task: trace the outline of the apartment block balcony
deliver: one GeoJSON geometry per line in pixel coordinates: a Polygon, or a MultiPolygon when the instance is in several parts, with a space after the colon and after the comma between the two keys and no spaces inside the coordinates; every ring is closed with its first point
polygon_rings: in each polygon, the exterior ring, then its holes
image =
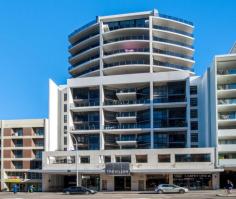
{"type": "Polygon", "coordinates": [[[180,70],[185,70],[193,72],[194,71],[193,68],[186,66],[175,64],[167,62],[163,62],[155,60],[153,60],[154,70],[155,71],[157,70],[158,72],[158,68],[162,67],[160,68],[167,67],[172,68],[180,70]],[[156,67],[157,69],[154,68],[156,67]]]}
{"type": "Polygon", "coordinates": [[[218,75],[236,75],[236,69],[218,69],[217,72],[218,75]]]}
{"type": "Polygon", "coordinates": [[[75,121],[74,123],[74,127],[70,129],[73,131],[88,130],[99,130],[99,122],[91,122],[79,121],[75,121]]]}
{"type": "Polygon", "coordinates": [[[137,142],[136,137],[135,135],[131,135],[129,136],[121,137],[117,139],[116,138],[116,143],[120,146],[132,146],[136,147],[137,146],[137,142]]]}
{"type": "Polygon", "coordinates": [[[138,99],[136,100],[121,100],[123,101],[117,100],[106,100],[104,101],[104,105],[128,105],[143,104],[150,104],[150,99],[138,99]]]}
{"type": "Polygon", "coordinates": [[[218,129],[218,137],[221,139],[232,139],[236,138],[236,134],[235,129],[218,129]]]}
{"type": "Polygon", "coordinates": [[[221,152],[235,152],[236,150],[236,144],[219,144],[218,147],[218,151],[221,152]]]}
{"type": "Polygon", "coordinates": [[[130,123],[114,124],[106,124],[104,125],[104,129],[112,130],[115,129],[137,129],[150,128],[150,122],[146,122],[144,123],[130,123]]]}
{"type": "Polygon", "coordinates": [[[118,99],[122,101],[127,100],[135,100],[136,98],[136,96],[137,92],[135,88],[130,88],[126,89],[121,89],[116,92],[116,95],[118,99]]]}
{"type": "Polygon", "coordinates": [[[82,107],[88,107],[95,106],[99,106],[99,99],[74,99],[74,103],[71,104],[71,108],[82,107]]]}
{"type": "Polygon", "coordinates": [[[226,84],[218,85],[217,88],[219,90],[227,90],[236,89],[236,83],[231,83],[233,84],[226,84]]]}
{"type": "Polygon", "coordinates": [[[104,41],[104,45],[105,44],[116,42],[128,40],[149,40],[149,36],[145,35],[134,35],[132,36],[125,36],[117,37],[112,39],[108,39],[104,41]]]}
{"type": "Polygon", "coordinates": [[[236,159],[219,159],[219,166],[228,167],[236,167],[236,159]]]}
{"type": "Polygon", "coordinates": [[[156,53],[161,54],[168,55],[181,58],[192,60],[194,60],[193,56],[185,55],[180,53],[176,53],[171,51],[167,51],[159,49],[153,48],[153,52],[156,53]]]}
{"type": "Polygon", "coordinates": [[[218,105],[222,105],[235,104],[236,106],[236,98],[232,98],[230,99],[218,99],[218,105]]]}
{"type": "Polygon", "coordinates": [[[192,33],[186,32],[182,30],[168,27],[167,26],[153,25],[154,30],[155,29],[167,31],[172,32],[183,35],[185,35],[185,36],[193,38],[194,35],[192,33]]]}
{"type": "Polygon", "coordinates": [[[229,112],[227,113],[219,113],[218,115],[218,119],[221,120],[236,120],[236,112],[229,112]]]}
{"type": "Polygon", "coordinates": [[[159,128],[157,129],[161,128],[159,129],[164,128],[176,128],[187,127],[187,123],[185,119],[171,118],[173,119],[164,119],[160,120],[154,119],[154,128],[159,128]]]}
{"type": "Polygon", "coordinates": [[[137,116],[136,112],[120,112],[116,114],[116,118],[119,123],[133,123],[137,122],[137,116]]]}
{"type": "Polygon", "coordinates": [[[105,57],[106,56],[116,54],[124,53],[128,53],[143,52],[149,52],[149,48],[128,48],[126,49],[122,49],[114,50],[106,52],[104,52],[105,57]]]}

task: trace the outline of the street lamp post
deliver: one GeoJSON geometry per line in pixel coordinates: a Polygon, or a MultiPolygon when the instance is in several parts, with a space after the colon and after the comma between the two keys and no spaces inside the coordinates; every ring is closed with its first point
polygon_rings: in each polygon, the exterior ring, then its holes
{"type": "Polygon", "coordinates": [[[79,185],[79,180],[78,165],[79,161],[78,160],[78,142],[74,135],[72,133],[71,135],[75,141],[76,145],[76,184],[77,188],[79,185]]]}

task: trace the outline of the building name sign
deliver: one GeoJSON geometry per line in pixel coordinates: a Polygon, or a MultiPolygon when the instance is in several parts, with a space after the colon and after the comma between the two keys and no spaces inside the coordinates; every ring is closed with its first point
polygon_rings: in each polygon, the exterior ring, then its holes
{"type": "Polygon", "coordinates": [[[108,175],[129,175],[130,173],[130,163],[126,163],[122,162],[120,163],[106,163],[105,168],[105,173],[108,175]]]}

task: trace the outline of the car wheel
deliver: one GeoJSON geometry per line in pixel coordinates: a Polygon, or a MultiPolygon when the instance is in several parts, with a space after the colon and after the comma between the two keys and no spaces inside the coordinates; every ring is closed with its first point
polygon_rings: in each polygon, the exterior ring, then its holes
{"type": "Polygon", "coordinates": [[[181,194],[184,194],[185,192],[185,191],[181,189],[182,190],[179,190],[180,195],[181,194]]]}
{"type": "Polygon", "coordinates": [[[159,194],[163,194],[163,190],[158,190],[157,193],[159,194]]]}
{"type": "Polygon", "coordinates": [[[66,195],[70,195],[70,192],[68,191],[65,192],[66,195]]]}
{"type": "Polygon", "coordinates": [[[84,193],[87,195],[91,194],[87,191],[84,193]]]}

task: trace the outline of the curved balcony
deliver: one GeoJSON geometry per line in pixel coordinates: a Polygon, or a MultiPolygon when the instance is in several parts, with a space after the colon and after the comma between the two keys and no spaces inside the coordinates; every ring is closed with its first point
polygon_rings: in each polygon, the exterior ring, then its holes
{"type": "Polygon", "coordinates": [[[155,53],[161,54],[168,55],[181,58],[192,60],[194,60],[193,56],[183,55],[185,54],[176,53],[171,51],[167,51],[159,49],[154,48],[153,51],[155,53]]]}
{"type": "Polygon", "coordinates": [[[77,29],[70,34],[68,35],[70,36],[68,36],[71,43],[76,42],[76,39],[80,36],[87,33],[88,32],[93,31],[91,30],[96,29],[96,25],[98,29],[99,28],[98,24],[99,25],[96,20],[93,20],[91,21],[77,29]]]}
{"type": "Polygon", "coordinates": [[[155,29],[167,31],[176,33],[190,37],[191,37],[195,36],[191,33],[186,32],[181,30],[168,27],[164,26],[157,25],[153,25],[154,30],[155,29]]]}
{"type": "Polygon", "coordinates": [[[77,77],[88,77],[95,76],[99,76],[100,72],[99,73],[100,69],[99,65],[95,65],[97,66],[94,66],[81,72],[77,73],[71,76],[74,78],[77,77]]]}
{"type": "Polygon", "coordinates": [[[218,69],[217,72],[218,75],[236,75],[236,69],[218,69]]]}
{"type": "Polygon", "coordinates": [[[193,72],[194,70],[191,68],[187,66],[184,66],[170,63],[166,62],[162,62],[155,60],[153,61],[154,69],[155,71],[155,66],[160,67],[167,67],[176,69],[185,70],[193,72]]]}
{"type": "Polygon", "coordinates": [[[110,100],[106,99],[104,102],[104,105],[125,105],[140,104],[149,104],[150,102],[150,100],[148,99],[130,100],[121,101],[117,100],[110,100]]]}
{"type": "Polygon", "coordinates": [[[136,40],[149,40],[149,36],[144,35],[140,35],[138,36],[124,36],[116,38],[104,40],[104,44],[107,44],[121,41],[136,40]]]}
{"type": "Polygon", "coordinates": [[[154,42],[163,43],[169,45],[173,48],[173,47],[176,48],[177,52],[179,48],[180,49],[182,50],[180,51],[183,51],[187,53],[193,53],[194,49],[193,45],[190,45],[183,42],[180,42],[168,39],[164,39],[159,37],[153,36],[153,40],[154,42]]]}
{"type": "Polygon", "coordinates": [[[137,120],[137,116],[136,112],[120,112],[116,114],[116,118],[119,123],[135,123],[137,120]]]}
{"type": "Polygon", "coordinates": [[[68,59],[71,64],[78,62],[80,60],[82,60],[86,58],[92,57],[97,54],[99,53],[99,45],[94,45],[96,46],[91,46],[91,47],[82,52],[79,52],[70,56],[69,57],[68,59]]]}
{"type": "Polygon", "coordinates": [[[104,66],[103,73],[104,71],[104,75],[113,75],[122,74],[139,73],[143,73],[148,72],[150,71],[150,67],[149,62],[148,60],[123,60],[125,61],[120,61],[108,63],[104,63],[103,68],[104,66]]]}
{"type": "Polygon", "coordinates": [[[104,52],[104,55],[107,56],[115,54],[129,53],[140,52],[149,52],[149,48],[134,48],[130,49],[123,49],[113,50],[108,52],[104,52]]]}
{"type": "Polygon", "coordinates": [[[97,56],[94,56],[79,62],[74,65],[73,65],[68,68],[69,72],[73,74],[73,72],[77,71],[77,72],[81,71],[87,67],[95,65],[95,67],[98,63],[96,64],[96,60],[98,62],[99,60],[99,55],[95,55],[97,56]]]}
{"type": "Polygon", "coordinates": [[[187,20],[175,17],[163,14],[159,13],[158,12],[158,16],[162,18],[168,19],[176,21],[187,24],[191,26],[193,26],[193,23],[187,20]]]}

